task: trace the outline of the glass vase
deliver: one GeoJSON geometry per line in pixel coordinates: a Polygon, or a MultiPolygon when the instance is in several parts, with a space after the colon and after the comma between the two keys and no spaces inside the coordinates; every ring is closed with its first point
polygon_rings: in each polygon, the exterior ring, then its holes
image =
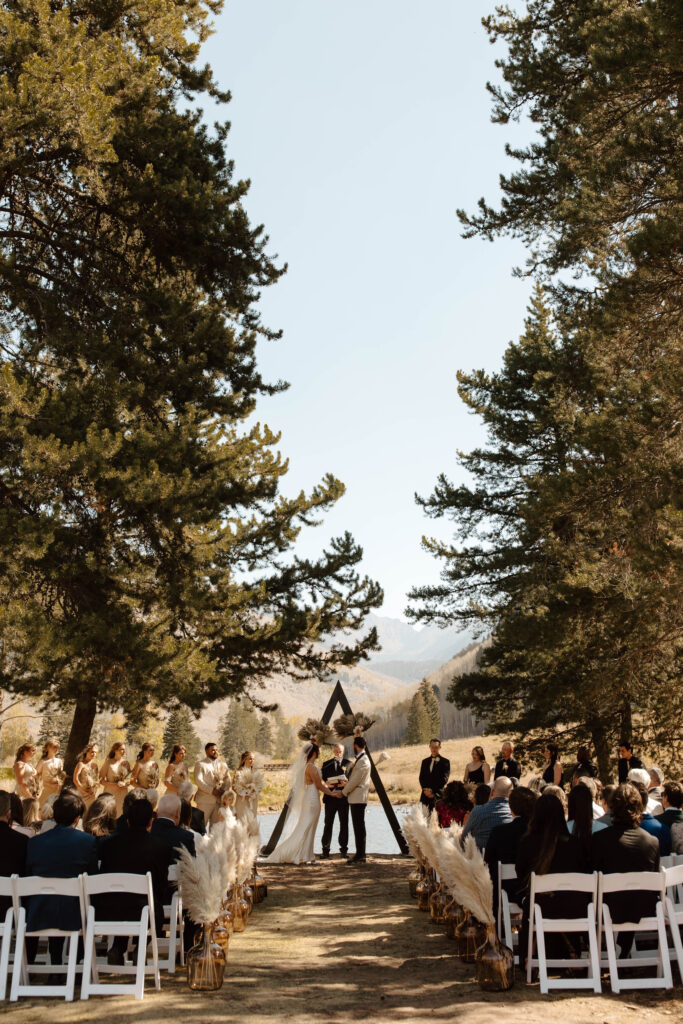
{"type": "Polygon", "coordinates": [[[249,914],[249,903],[241,896],[240,887],[235,886],[232,904],[233,920],[233,929],[235,933],[240,933],[244,931],[246,927],[249,914]]]}
{"type": "Polygon", "coordinates": [[[429,871],[424,881],[418,884],[416,889],[419,909],[425,911],[429,911],[429,901],[432,894],[436,888],[436,883],[432,872],[429,871]]]}
{"type": "Polygon", "coordinates": [[[456,940],[456,931],[458,927],[462,922],[464,917],[464,911],[461,905],[453,897],[445,909],[444,919],[446,926],[446,932],[448,939],[456,940]]]}
{"type": "Polygon", "coordinates": [[[432,894],[429,901],[430,909],[430,917],[436,923],[441,924],[445,923],[445,908],[450,898],[442,883],[432,894]]]}
{"type": "Polygon", "coordinates": [[[226,961],[225,953],[222,947],[212,940],[212,924],[205,924],[200,939],[188,952],[186,958],[188,987],[194,991],[214,991],[220,989],[223,983],[226,961]]]}
{"type": "Polygon", "coordinates": [[[249,915],[252,912],[254,904],[254,896],[253,891],[250,885],[246,881],[241,887],[241,894],[243,899],[248,903],[249,907],[249,915]]]}
{"type": "Polygon", "coordinates": [[[254,903],[257,904],[267,897],[267,882],[255,867],[254,871],[249,883],[254,895],[254,903]]]}
{"type": "Polygon", "coordinates": [[[417,885],[424,879],[424,873],[420,865],[418,863],[408,877],[408,884],[411,898],[417,898],[417,885]]]}
{"type": "Polygon", "coordinates": [[[455,930],[455,939],[457,943],[456,954],[463,962],[475,963],[478,955],[481,951],[487,937],[486,926],[481,924],[471,913],[467,912],[462,922],[455,930]]]}
{"type": "Polygon", "coordinates": [[[486,941],[483,949],[478,956],[477,965],[478,982],[481,989],[489,991],[504,991],[510,989],[514,984],[515,977],[514,970],[514,956],[512,950],[500,942],[493,925],[487,926],[486,941]]]}

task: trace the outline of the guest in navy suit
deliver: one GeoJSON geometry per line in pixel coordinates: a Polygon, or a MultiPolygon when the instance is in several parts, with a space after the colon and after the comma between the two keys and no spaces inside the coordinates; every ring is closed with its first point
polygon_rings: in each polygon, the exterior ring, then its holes
{"type": "MultiPolygon", "coordinates": [[[[97,838],[75,829],[86,808],[80,795],[71,790],[60,794],[53,807],[55,827],[31,839],[27,845],[26,874],[50,878],[74,878],[82,873],[97,874],[97,838]]],[[[80,929],[82,925],[78,900],[74,897],[34,896],[27,900],[27,932],[51,928],[74,930],[80,929]]],[[[49,938],[51,964],[62,963],[64,940],[59,937],[49,938]]]]}

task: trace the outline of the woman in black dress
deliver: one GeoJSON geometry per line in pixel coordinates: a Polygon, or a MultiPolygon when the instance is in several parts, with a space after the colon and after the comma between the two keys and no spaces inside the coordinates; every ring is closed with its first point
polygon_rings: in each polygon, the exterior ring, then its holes
{"type": "Polygon", "coordinates": [[[578,747],[577,756],[577,762],[573,771],[572,784],[575,785],[577,780],[582,777],[586,777],[595,779],[598,775],[598,768],[591,759],[591,753],[590,748],[586,745],[578,747]]]}
{"type": "Polygon", "coordinates": [[[544,783],[552,785],[562,786],[562,780],[563,770],[561,762],[559,760],[559,753],[557,745],[553,743],[548,743],[545,751],[546,761],[542,777],[544,783]]]}
{"type": "Polygon", "coordinates": [[[491,777],[491,768],[486,762],[484,750],[481,746],[476,746],[471,750],[472,757],[472,761],[467,765],[464,776],[463,783],[479,784],[484,783],[488,785],[491,777]]]}

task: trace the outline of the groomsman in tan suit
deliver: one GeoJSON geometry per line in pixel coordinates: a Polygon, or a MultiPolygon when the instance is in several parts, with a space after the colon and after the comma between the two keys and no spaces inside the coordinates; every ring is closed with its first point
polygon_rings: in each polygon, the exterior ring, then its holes
{"type": "Polygon", "coordinates": [[[219,758],[217,746],[214,742],[210,742],[205,745],[205,758],[196,762],[194,770],[194,779],[197,790],[195,797],[195,803],[204,815],[206,825],[213,824],[220,819],[219,811],[221,795],[230,787],[230,774],[226,763],[219,758]]]}
{"type": "Polygon", "coordinates": [[[356,756],[355,762],[349,774],[349,780],[342,790],[342,794],[347,797],[352,820],[355,843],[355,855],[347,860],[347,864],[366,863],[366,837],[365,814],[370,788],[371,766],[370,760],[366,750],[366,742],[363,736],[354,738],[354,752],[356,756]]]}

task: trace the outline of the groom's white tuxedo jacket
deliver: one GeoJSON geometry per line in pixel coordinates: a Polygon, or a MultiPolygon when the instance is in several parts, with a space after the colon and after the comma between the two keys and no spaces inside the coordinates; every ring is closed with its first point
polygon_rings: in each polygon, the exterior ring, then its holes
{"type": "Polygon", "coordinates": [[[371,766],[369,756],[364,752],[355,762],[349,774],[349,780],[342,790],[343,794],[347,797],[349,804],[367,804],[370,786],[371,766]]]}

